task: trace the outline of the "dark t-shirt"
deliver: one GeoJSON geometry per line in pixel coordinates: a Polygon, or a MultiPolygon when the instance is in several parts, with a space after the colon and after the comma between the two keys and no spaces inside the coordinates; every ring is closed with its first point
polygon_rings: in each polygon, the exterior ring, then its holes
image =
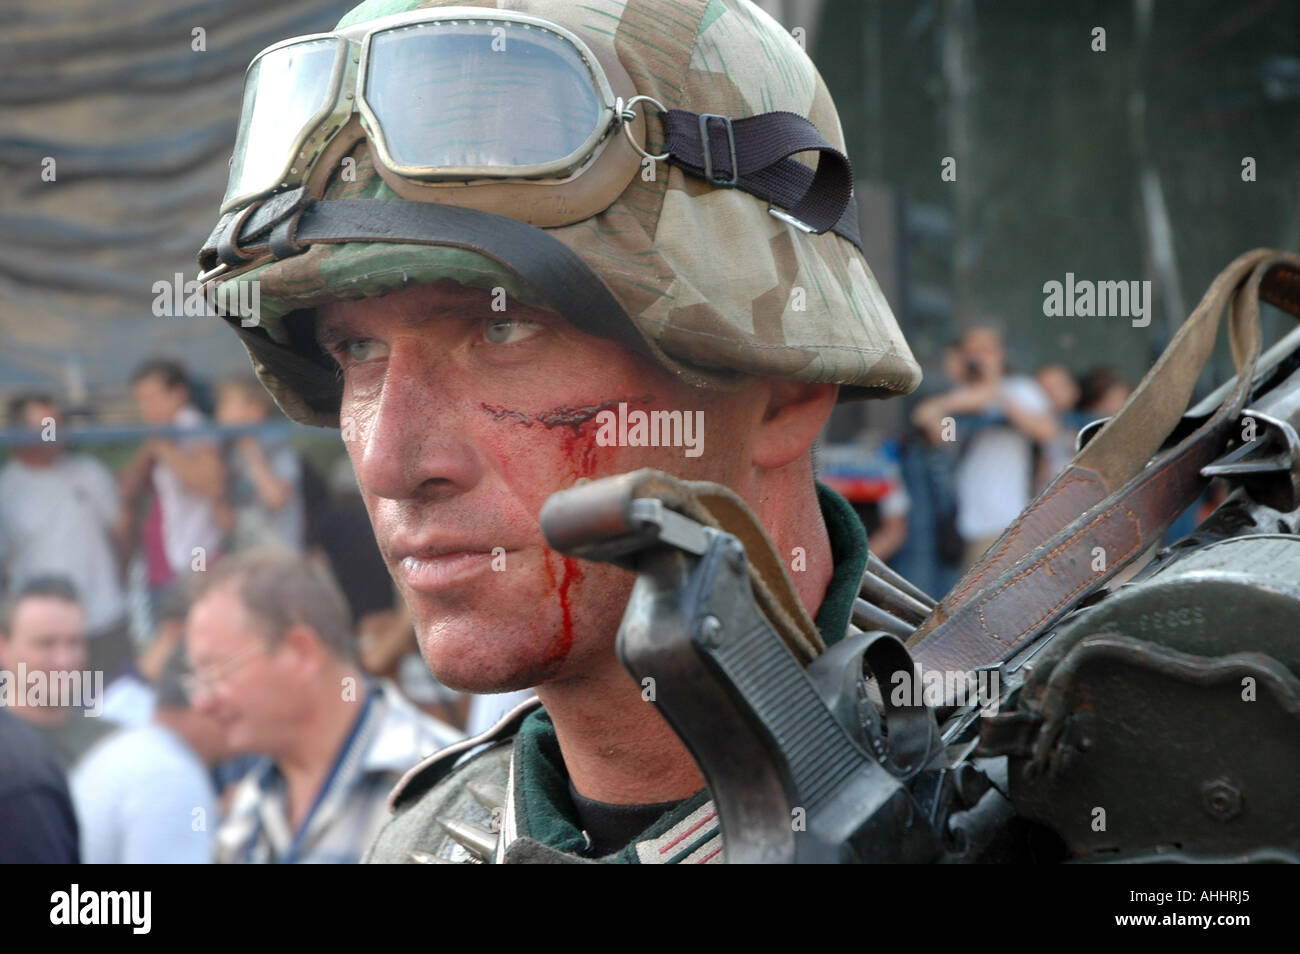
{"type": "Polygon", "coordinates": [[[54,753],[37,732],[10,713],[0,709],[0,864],[23,863],[79,863],[77,824],[64,774],[54,753]]]}
{"type": "Polygon", "coordinates": [[[602,857],[620,850],[679,802],[629,805],[612,804],[589,799],[579,794],[570,779],[569,793],[578,817],[578,822],[591,841],[591,848],[585,853],[593,857],[602,857]]]}

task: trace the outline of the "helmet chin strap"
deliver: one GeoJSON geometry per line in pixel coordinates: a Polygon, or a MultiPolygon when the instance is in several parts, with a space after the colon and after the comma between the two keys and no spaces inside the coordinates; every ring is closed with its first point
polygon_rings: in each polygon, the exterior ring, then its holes
{"type": "Polygon", "coordinates": [[[295,203],[290,192],[266,201],[251,215],[226,215],[200,252],[200,263],[216,275],[221,266],[243,265],[268,258],[283,259],[300,254],[316,243],[380,242],[455,247],[474,251],[503,265],[535,290],[545,304],[581,331],[612,340],[646,357],[656,356],[653,348],[606,285],[574,251],[546,231],[515,219],[472,209],[439,204],[380,199],[304,200],[300,189],[295,203]]]}

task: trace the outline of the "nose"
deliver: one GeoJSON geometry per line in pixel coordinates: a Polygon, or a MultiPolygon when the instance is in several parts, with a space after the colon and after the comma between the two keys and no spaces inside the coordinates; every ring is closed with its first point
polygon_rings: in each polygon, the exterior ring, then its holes
{"type": "Polygon", "coordinates": [[[432,343],[404,337],[391,342],[384,380],[378,393],[355,401],[345,401],[343,415],[345,428],[350,415],[354,432],[348,444],[360,486],[365,492],[391,500],[423,500],[450,496],[470,490],[482,476],[483,464],[466,428],[476,410],[464,386],[463,372],[441,359],[432,343]]]}
{"type": "Polygon", "coordinates": [[[53,655],[51,668],[56,671],[68,672],[81,670],[85,668],[87,661],[86,651],[77,643],[61,644],[53,655]]]}

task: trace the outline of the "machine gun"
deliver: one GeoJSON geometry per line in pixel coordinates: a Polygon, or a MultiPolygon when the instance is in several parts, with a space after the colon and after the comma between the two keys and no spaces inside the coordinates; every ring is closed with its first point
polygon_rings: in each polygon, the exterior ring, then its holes
{"type": "MultiPolygon", "coordinates": [[[[1051,526],[1052,487],[1033,503],[976,569],[938,606],[876,561],[869,563],[848,635],[808,661],[772,595],[774,554],[746,507],[722,487],[686,484],[647,470],[584,484],[553,496],[542,510],[541,525],[552,547],[575,556],[615,563],[639,574],[618,635],[619,656],[694,755],[715,798],[729,862],[965,862],[987,860],[1300,860],[1300,819],[1293,808],[1300,789],[1300,641],[1294,637],[1300,593],[1300,329],[1258,360],[1258,315],[1233,310],[1239,376],[1180,418],[1148,462],[1063,529],[1051,526]],[[1121,585],[1114,566],[1085,586],[1073,561],[1152,487],[1172,487],[1173,512],[1139,516],[1136,538],[1148,542],[1213,475],[1229,481],[1233,492],[1206,522],[1121,585]],[[1027,574],[1054,570],[1065,579],[1026,594],[1025,623],[1012,632],[990,633],[984,610],[1027,574]],[[1055,584],[1074,586],[1070,604],[1044,606],[1055,584]],[[927,691],[946,657],[939,699],[927,691]],[[1041,538],[1018,555],[1006,540],[1041,538]],[[727,502],[719,511],[700,506],[701,496],[727,502]]],[[[1269,279],[1272,298],[1300,313],[1300,261],[1256,252],[1237,260],[1232,281],[1216,284],[1133,399],[1141,399],[1172,353],[1195,336],[1187,330],[1244,286],[1253,294],[1269,279]]],[[[1083,450],[1102,428],[1086,430],[1075,465],[1099,459],[1083,450]]],[[[1095,472],[1080,466],[1060,479],[1067,488],[1095,472]]]]}
{"type": "MultiPolygon", "coordinates": [[[[1228,496],[1192,533],[1155,553],[1154,559],[1121,586],[1103,589],[1032,644],[1033,661],[1008,671],[1002,685],[1010,703],[980,721],[981,755],[1007,758],[1009,793],[1020,816],[1046,825],[1063,839],[1070,857],[1092,860],[1159,861],[1300,861],[1300,772],[1296,758],[1300,743],[1300,523],[1300,334],[1297,328],[1262,357],[1231,438],[1216,461],[1201,468],[1202,476],[1226,481],[1228,496]]],[[[1187,413],[1170,442],[1207,420],[1236,383],[1232,380],[1187,413]]],[[[1100,421],[1079,435],[1084,444],[1100,430],[1100,421]]]]}

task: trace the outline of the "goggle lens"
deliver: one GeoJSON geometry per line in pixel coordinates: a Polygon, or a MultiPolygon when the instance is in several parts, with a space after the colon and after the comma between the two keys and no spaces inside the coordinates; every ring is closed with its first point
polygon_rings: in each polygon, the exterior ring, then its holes
{"type": "Polygon", "coordinates": [[[486,169],[529,175],[529,167],[549,166],[573,156],[573,167],[581,164],[606,107],[599,98],[596,78],[572,43],[543,28],[506,20],[417,23],[376,32],[370,40],[363,94],[392,162],[418,176],[420,170],[442,171],[486,169]]]}
{"type": "Polygon", "coordinates": [[[249,195],[274,188],[287,170],[285,164],[297,154],[299,140],[329,113],[337,94],[332,79],[343,43],[338,38],[326,37],[283,46],[265,53],[251,66],[246,77],[239,126],[224,203],[238,196],[249,195]]]}

